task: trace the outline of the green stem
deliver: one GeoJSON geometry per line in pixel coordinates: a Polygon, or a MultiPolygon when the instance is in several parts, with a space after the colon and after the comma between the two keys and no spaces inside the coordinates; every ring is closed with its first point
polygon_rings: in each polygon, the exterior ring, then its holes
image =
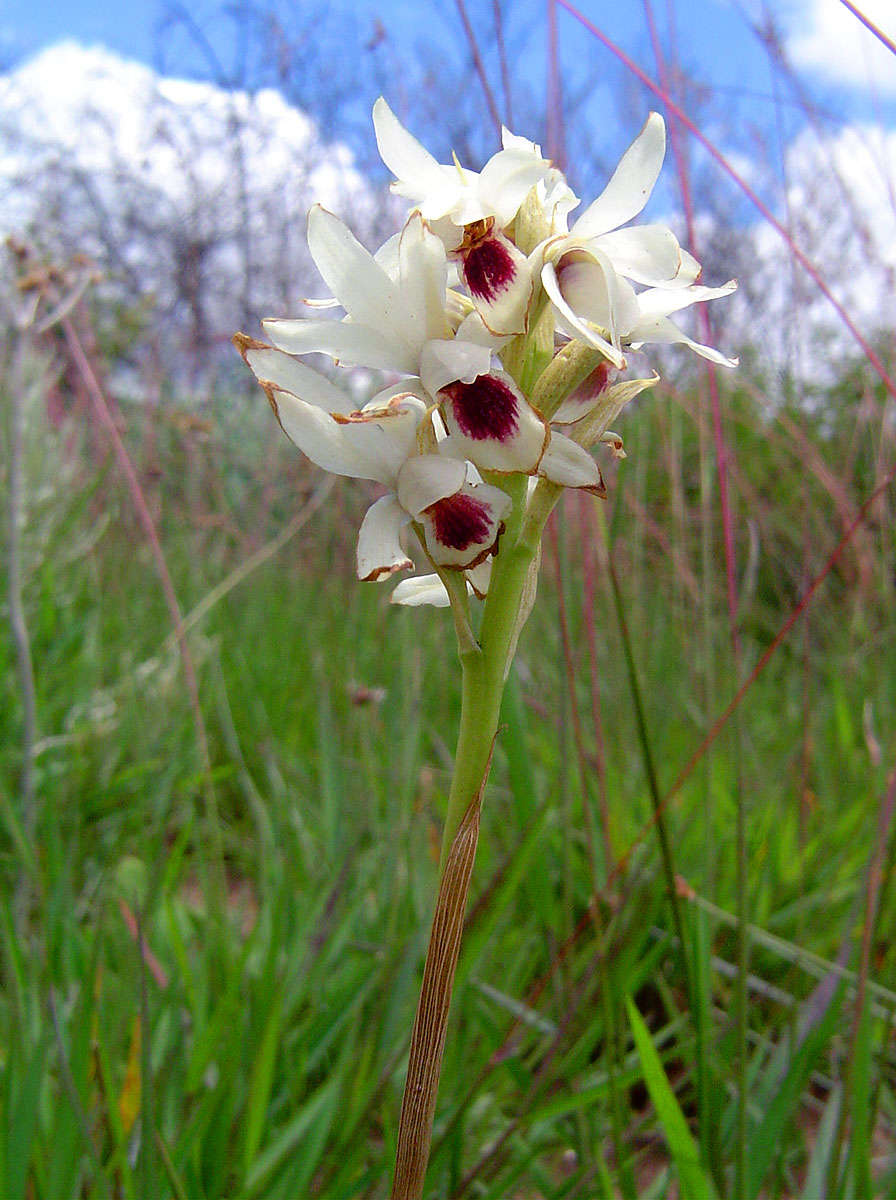
{"type": "Polygon", "coordinates": [[[504,686],[514,646],[518,617],[529,572],[537,553],[537,548],[518,542],[495,559],[479,637],[479,647],[460,654],[463,673],[461,717],[455,765],[444,829],[440,867],[441,876],[453,840],[465,812],[481,788],[497,731],[504,686]]]}
{"type": "MultiPolygon", "coordinates": [[[[397,1143],[391,1200],[419,1200],[423,1194],[449,1010],[463,927],[463,919],[478,838],[480,807],[499,721],[503,691],[519,633],[529,609],[530,574],[537,570],[540,542],[519,537],[526,507],[527,479],[521,476],[503,482],[514,503],[493,566],[478,642],[469,625],[465,591],[460,597],[452,582],[446,580],[459,633],[459,655],[463,672],[462,708],[456,760],[445,823],[436,906],[412,1036],[397,1143]]],[[[545,520],[550,507],[544,504],[545,520]]]]}

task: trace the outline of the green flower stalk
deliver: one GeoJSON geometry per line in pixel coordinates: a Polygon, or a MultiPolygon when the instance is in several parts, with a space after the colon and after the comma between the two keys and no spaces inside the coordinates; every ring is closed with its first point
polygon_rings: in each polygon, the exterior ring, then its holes
{"type": "Polygon", "coordinates": [[[434,160],[379,99],[372,113],[381,156],[396,178],[392,188],[412,204],[404,227],[371,255],[336,216],[315,205],[308,217],[308,248],[333,297],[316,305],[343,308],[345,318],[272,319],[262,322],[270,343],[238,333],[234,342],[267,394],[283,430],[312,461],[330,472],[376,482],[382,489],[358,530],[357,571],[361,580],[382,581],[412,570],[392,591],[393,603],[451,607],[463,677],[460,730],[444,829],[435,915],[410,1050],[392,1200],[416,1200],[422,1196],[451,994],[478,835],[480,810],[497,732],[503,691],[520,634],[535,601],[542,531],[566,487],[606,495],[594,446],[623,457],[622,439],[609,428],[627,403],[659,378],[625,379],[626,353],[650,342],[684,344],[712,362],[735,365],[716,350],[693,341],[670,320],[670,313],[733,292],[734,280],[714,289],[699,284],[700,266],[664,225],[623,226],[642,211],[659,173],[666,143],[662,118],[652,113],[602,193],[570,226],[567,218],[580,201],[537,145],[503,130],[503,146],[478,173],[434,160]],[[329,355],[346,371],[358,366],[397,376],[359,409],[351,392],[302,361],[310,353],[329,355]]]}

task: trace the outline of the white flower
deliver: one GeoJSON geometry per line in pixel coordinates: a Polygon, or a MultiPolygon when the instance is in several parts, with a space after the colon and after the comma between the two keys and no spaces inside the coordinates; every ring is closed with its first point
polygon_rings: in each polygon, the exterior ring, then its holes
{"type": "Polygon", "coordinates": [[[468,591],[484,597],[514,489],[494,486],[501,475],[529,475],[530,493],[551,497],[536,478],[605,495],[600,470],[589,450],[602,441],[622,458],[622,439],[607,427],[624,405],[659,378],[611,382],[611,373],[625,366],[624,350],[649,342],[682,343],[716,362],[732,364],[717,351],[690,340],[669,318],[681,308],[731,293],[734,281],[713,289],[698,284],[700,265],[662,224],[623,227],[643,210],[661,169],[666,141],[662,118],[652,113],[600,196],[568,227],[578,199],[538,146],[503,129],[502,148],[479,173],[437,162],[399,122],[382,98],[372,114],[382,158],[397,176],[392,188],[414,206],[402,229],[371,255],[336,216],[316,204],[308,214],[308,248],[331,293],[330,299],[306,302],[311,309],[342,308],[342,320],[319,316],[263,321],[272,346],[240,334],[233,340],[266,392],[284,431],[313,462],[330,472],[378,482],[387,491],[368,509],[358,533],[357,566],[361,579],[378,580],[415,567],[409,549],[428,558],[438,573],[405,579],[393,594],[397,604],[449,604],[444,569],[461,572],[468,591]],[[400,378],[358,409],[357,390],[344,389],[301,360],[316,352],[344,366],[389,372],[400,378]]]}
{"type": "Polygon", "coordinates": [[[396,177],[391,190],[409,200],[428,222],[458,262],[462,278],[486,327],[498,337],[523,333],[534,284],[525,256],[504,233],[533,187],[549,188],[551,208],[566,212],[576,200],[568,188],[558,191],[558,172],[534,144],[503,129],[503,148],[491,157],[479,174],[462,167],[456,159],[453,165],[441,164],[403,127],[381,96],[374,105],[373,119],[381,157],[396,177]]]}
{"type": "MultiPolygon", "coordinates": [[[[390,597],[391,603],[414,607],[426,605],[437,607],[448,607],[451,601],[442,579],[436,573],[420,576],[414,576],[401,580],[394,589],[390,597]]],[[[487,593],[493,560],[489,558],[464,573],[468,595],[484,598],[487,593]]]]}
{"type": "Polygon", "coordinates": [[[503,149],[491,157],[480,173],[467,170],[456,161],[451,165],[440,164],[400,123],[384,99],[380,97],[373,106],[373,118],[378,146],[383,161],[396,177],[391,191],[409,200],[428,222],[446,220],[459,231],[469,224],[493,218],[501,229],[510,224],[531,188],[551,174],[553,168],[534,144],[503,130],[503,149]]]}
{"type": "Polygon", "coordinates": [[[276,347],[293,354],[324,353],[346,365],[359,365],[417,375],[422,347],[429,339],[447,337],[450,332],[445,310],[447,267],[444,246],[431,234],[419,216],[412,216],[404,227],[397,248],[398,275],[394,280],[339,219],[317,204],[309,211],[308,242],[313,261],[349,319],[341,322],[321,318],[265,320],[262,324],[276,347]]]}
{"type": "Polygon", "coordinates": [[[407,528],[414,522],[421,531],[431,561],[449,569],[466,569],[483,561],[496,545],[511,501],[503,491],[487,484],[471,482],[468,463],[435,453],[419,453],[418,430],[427,415],[427,405],[419,395],[396,384],[376,395],[361,411],[354,411],[350,397],[323,376],[282,351],[240,334],[234,339],[245,360],[261,382],[284,432],[313,463],[335,474],[379,482],[390,490],[370,507],[360,528],[357,551],[357,573],[362,580],[378,580],[414,565],[404,544],[407,528]]]}
{"type": "Polygon", "coordinates": [[[680,342],[715,362],[732,367],[736,361],[692,340],[667,319],[669,314],[692,304],[730,294],[737,285],[732,280],[718,288],[696,286],[701,264],[680,245],[670,229],[658,224],[619,228],[642,211],[658,178],[665,152],[665,126],[660,114],[651,113],[637,138],[623,156],[602,194],[580,215],[568,233],[553,234],[530,255],[530,268],[539,275],[562,331],[602,351],[618,369],[624,366],[623,348],[651,342],[680,342]],[[648,290],[637,293],[631,282],[647,285],[648,290]]]}
{"type": "MultiPolygon", "coordinates": [[[[446,453],[486,471],[536,473],[550,441],[550,429],[509,377],[492,364],[495,341],[473,312],[453,331],[448,309],[446,252],[440,240],[433,235],[419,213],[411,214],[397,242],[391,241],[379,253],[379,260],[359,244],[342,221],[317,205],[309,213],[308,245],[320,272],[348,316],[342,321],[318,318],[265,320],[263,326],[286,361],[275,360],[280,377],[258,376],[283,386],[297,396],[304,397],[303,387],[311,387],[316,394],[326,389],[330,405],[337,405],[332,383],[298,363],[290,373],[287,356],[320,352],[349,365],[391,370],[408,377],[401,388],[440,408],[450,438],[446,453]]],[[[592,486],[595,481],[580,473],[579,486],[592,486]]],[[[259,374],[254,361],[257,351],[246,361],[259,374]]]]}

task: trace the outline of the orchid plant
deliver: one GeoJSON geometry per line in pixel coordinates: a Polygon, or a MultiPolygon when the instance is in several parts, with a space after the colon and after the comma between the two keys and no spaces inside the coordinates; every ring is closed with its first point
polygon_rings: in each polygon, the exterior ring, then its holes
{"type": "Polygon", "coordinates": [[[731,294],[734,280],[713,288],[699,283],[701,267],[664,224],[629,225],[648,203],[666,152],[664,119],[652,112],[599,197],[570,225],[579,198],[537,145],[504,129],[502,148],[476,173],[458,163],[441,164],[407,131],[381,97],[373,107],[379,154],[395,177],[391,190],[411,205],[403,228],[372,254],[335,215],[316,205],[307,218],[309,251],[333,298],[308,305],[345,311],[341,321],[324,314],[263,321],[269,343],[239,333],[233,341],[265,391],[285,433],[311,461],[329,472],[376,482],[385,490],[366,512],[357,539],[358,578],[382,582],[407,571],[390,596],[395,604],[451,606],[463,675],[460,731],[444,830],[437,906],[411,1048],[392,1196],[405,1200],[422,1194],[453,977],[484,792],[505,684],[521,630],[534,603],[544,525],[566,487],[606,495],[595,446],[623,456],[622,440],[610,427],[626,404],[660,377],[628,378],[626,355],[649,343],[680,343],[714,363],[733,367],[737,361],[691,339],[669,318],[682,308],[731,294]],[[302,361],[309,353],[330,356],[344,372],[362,366],[393,379],[359,409],[351,391],[302,361]]]}

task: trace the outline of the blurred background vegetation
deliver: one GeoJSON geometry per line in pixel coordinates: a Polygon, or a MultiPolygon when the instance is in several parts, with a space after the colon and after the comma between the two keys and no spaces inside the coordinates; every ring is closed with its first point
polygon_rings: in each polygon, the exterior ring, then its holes
{"type": "MultiPolygon", "coordinates": [[[[512,70],[551,40],[482,4],[471,39],[453,9],[453,40],[399,56],[387,20],[346,27],[344,10],[226,9],[241,56],[233,67],[182,9],[166,8],[160,28],[161,65],[170,75],[185,55],[201,79],[186,83],[73,47],[9,73],[0,97],[4,197],[13,218],[1,299],[4,626],[0,634],[0,1196],[7,1200],[385,1197],[427,931],[460,697],[449,616],[388,606],[388,588],[354,581],[354,540],[367,498],[362,484],[328,480],[288,445],[227,340],[265,315],[289,315],[317,288],[304,247],[304,210],[321,195],[375,247],[396,221],[361,98],[383,90],[432,150],[477,166],[496,146],[489,104],[562,160],[587,202],[655,100],[591,41],[578,69],[537,91],[512,70]],[[79,55],[83,87],[41,109],[39,81],[79,55]],[[607,146],[589,122],[610,85],[617,100],[607,146]]],[[[868,198],[896,187],[888,143],[842,127],[793,70],[773,23],[751,29],[768,54],[772,110],[786,123],[797,108],[809,134],[782,164],[662,38],[642,62],[698,124],[729,152],[769,202],[787,234],[820,269],[867,342],[859,345],[781,240],[700,152],[669,156],[660,210],[699,254],[709,283],[739,275],[742,292],[716,319],[713,344],[742,355],[739,371],[714,377],[680,354],[663,361],[664,382],[624,416],[625,462],[604,464],[609,501],[567,496],[547,538],[539,601],[522,640],[494,764],[457,982],[427,1193],[436,1198],[734,1196],[739,1087],[749,1095],[742,1197],[896,1197],[893,860],[896,793],[893,486],[896,458],[890,225],[868,198]],[[739,987],[747,989],[747,1059],[739,1054],[735,1012],[739,987]],[[679,915],[667,897],[658,831],[668,839],[679,915]],[[657,1057],[636,1043],[628,997],[646,1022],[657,1057]],[[748,918],[747,960],[739,960],[738,906],[748,918]]],[[[590,36],[569,21],[566,48],[590,36]]],[[[358,373],[360,399],[376,382],[358,373]]]]}

